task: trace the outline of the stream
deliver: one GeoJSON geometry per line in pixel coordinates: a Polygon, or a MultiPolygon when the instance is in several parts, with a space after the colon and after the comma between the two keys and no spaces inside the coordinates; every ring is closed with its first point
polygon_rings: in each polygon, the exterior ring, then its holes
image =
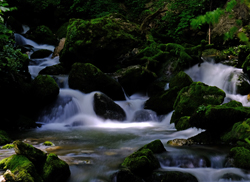
{"type": "MultiPolygon", "coordinates": [[[[230,146],[198,146],[200,145],[177,147],[171,146],[166,143],[173,139],[186,139],[196,135],[203,131],[192,127],[183,131],[176,131],[174,124],[170,124],[172,112],[166,115],[159,116],[153,111],[143,109],[144,102],[149,98],[147,96],[136,93],[123,101],[116,101],[124,110],[127,116],[127,120],[123,122],[111,120],[105,120],[97,116],[93,109],[93,96],[95,92],[85,94],[79,91],[70,89],[67,83],[67,74],[54,77],[60,86],[60,92],[57,100],[42,111],[37,122],[43,124],[41,128],[34,129],[18,134],[17,138],[49,153],[53,152],[70,165],[71,176],[68,182],[105,182],[110,181],[110,176],[118,170],[125,157],[126,157],[144,145],[159,138],[168,152],[156,155],[161,165],[160,171],[177,171],[186,172],[192,174],[201,182],[250,181],[250,174],[242,169],[226,167],[225,161],[226,155],[230,151],[230,146]],[[56,145],[51,147],[46,147],[41,144],[48,140],[56,145]]],[[[203,62],[199,68],[197,64],[185,72],[195,81],[201,81],[209,85],[216,86],[222,89],[226,92],[228,100],[233,99],[242,102],[245,107],[250,105],[247,101],[247,97],[237,94],[236,79],[238,74],[242,74],[242,70],[220,64],[216,64],[212,62],[203,62]]],[[[40,71],[47,66],[53,65],[59,63],[59,57],[52,59],[50,55],[48,58],[32,60],[32,65],[28,66],[32,77],[36,77],[40,71]]],[[[39,45],[32,41],[23,37],[22,35],[15,34],[17,43],[22,45],[27,44],[32,46],[36,49],[48,49],[53,51],[54,47],[49,45],[39,45]]],[[[13,149],[9,150],[2,150],[1,158],[4,158],[14,153],[13,149]]]]}

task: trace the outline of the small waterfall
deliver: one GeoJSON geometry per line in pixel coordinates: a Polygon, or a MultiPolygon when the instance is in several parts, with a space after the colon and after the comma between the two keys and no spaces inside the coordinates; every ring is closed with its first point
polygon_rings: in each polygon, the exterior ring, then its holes
{"type": "Polygon", "coordinates": [[[237,85],[239,76],[243,75],[243,73],[242,69],[236,68],[218,63],[219,64],[216,64],[212,62],[205,62],[200,65],[201,66],[196,65],[185,71],[193,80],[194,81],[200,81],[208,85],[212,86],[216,86],[221,89],[225,91],[227,99],[231,100],[235,100],[240,102],[245,106],[250,106],[250,102],[248,102],[247,97],[247,95],[243,95],[243,96],[237,93],[237,85]]]}
{"type": "Polygon", "coordinates": [[[26,34],[30,29],[30,27],[26,25],[22,25],[23,31],[21,34],[26,34]]]}
{"type": "Polygon", "coordinates": [[[14,36],[15,36],[15,40],[17,45],[29,45],[33,47],[33,48],[37,50],[40,49],[44,49],[51,50],[53,52],[55,48],[56,47],[52,45],[42,44],[38,44],[35,42],[29,39],[28,39],[21,35],[17,33],[15,33],[14,36]]]}

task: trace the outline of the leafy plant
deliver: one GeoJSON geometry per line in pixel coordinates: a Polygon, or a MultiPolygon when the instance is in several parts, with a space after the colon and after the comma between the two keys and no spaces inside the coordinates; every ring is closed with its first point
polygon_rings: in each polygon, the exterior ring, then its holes
{"type": "Polygon", "coordinates": [[[197,110],[196,112],[199,113],[207,111],[206,110],[206,106],[204,105],[200,105],[197,110]]]}
{"type": "Polygon", "coordinates": [[[4,17],[3,19],[4,12],[11,11],[15,10],[17,8],[13,7],[7,7],[10,5],[4,0],[0,0],[0,23],[3,23],[4,21],[4,17]]]}

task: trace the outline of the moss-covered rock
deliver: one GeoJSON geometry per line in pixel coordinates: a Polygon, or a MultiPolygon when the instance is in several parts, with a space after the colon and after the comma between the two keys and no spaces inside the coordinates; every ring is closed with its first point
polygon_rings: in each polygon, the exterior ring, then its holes
{"type": "Polygon", "coordinates": [[[154,154],[159,153],[165,152],[166,150],[161,141],[162,140],[157,139],[159,140],[155,140],[151,142],[150,143],[145,145],[141,148],[137,151],[140,151],[144,149],[150,149],[154,154]]]}
{"type": "Polygon", "coordinates": [[[47,75],[39,75],[34,79],[33,84],[34,93],[33,91],[35,101],[39,106],[37,107],[42,107],[50,103],[57,98],[57,97],[59,93],[59,88],[56,82],[55,81],[51,76],[47,75]]]}
{"type": "MultiPolygon", "coordinates": [[[[8,169],[15,175],[11,177],[14,178],[16,182],[17,181],[36,182],[41,182],[43,181],[41,177],[39,175],[34,165],[28,158],[23,155],[13,155],[0,161],[0,168],[5,170],[8,169]]],[[[6,178],[8,178],[7,175],[9,173],[5,174],[6,178]]]]}
{"type": "Polygon", "coordinates": [[[114,120],[123,121],[126,119],[126,115],[123,109],[111,99],[107,96],[105,94],[99,93],[95,93],[94,96],[94,110],[97,115],[105,119],[110,119],[114,120]]]}
{"type": "Polygon", "coordinates": [[[190,77],[190,76],[185,73],[186,72],[180,71],[179,73],[170,80],[169,85],[170,88],[178,87],[180,90],[185,87],[188,86],[193,83],[193,81],[190,77]]]}
{"type": "Polygon", "coordinates": [[[245,141],[246,139],[250,139],[250,119],[245,120],[247,121],[239,122],[235,123],[230,131],[223,135],[221,139],[226,142],[229,143],[236,143],[238,141],[245,141]]]}
{"type": "Polygon", "coordinates": [[[233,158],[233,164],[234,166],[239,168],[250,169],[250,150],[246,149],[243,147],[235,147],[231,149],[229,155],[230,158],[233,158]]]}
{"type": "Polygon", "coordinates": [[[145,182],[177,182],[198,182],[197,178],[191,174],[177,171],[155,171],[157,172],[153,172],[153,173],[150,177],[145,179],[145,182]]]}
{"type": "Polygon", "coordinates": [[[11,138],[9,136],[5,131],[1,130],[0,131],[0,145],[4,145],[11,142],[11,138]]]}
{"type": "Polygon", "coordinates": [[[191,125],[189,123],[190,116],[185,116],[181,117],[175,127],[177,130],[178,131],[187,129],[191,127],[191,125]]]}
{"type": "Polygon", "coordinates": [[[42,177],[44,181],[45,182],[57,182],[66,181],[69,177],[71,173],[70,172],[69,165],[65,162],[58,158],[58,156],[52,153],[50,153],[47,157],[45,163],[43,167],[42,177]]]}
{"type": "Polygon", "coordinates": [[[99,69],[93,65],[89,63],[75,63],[72,67],[71,72],[70,70],[68,82],[69,82],[69,87],[73,89],[77,89],[85,93],[89,93],[95,91],[100,91],[102,92],[111,98],[115,100],[125,100],[125,97],[122,88],[118,82],[117,82],[112,78],[105,74],[99,69]]]}
{"type": "Polygon", "coordinates": [[[69,71],[65,68],[64,67],[63,65],[59,63],[59,64],[54,65],[45,67],[45,68],[40,71],[39,74],[44,75],[54,75],[67,74],[68,72],[69,71]]]}
{"type": "Polygon", "coordinates": [[[24,143],[24,142],[19,141],[15,141],[13,142],[14,146],[14,149],[16,153],[16,154],[25,156],[26,157],[33,163],[36,165],[34,166],[39,166],[44,163],[44,162],[46,159],[46,153],[36,148],[29,144],[24,143]]]}
{"type": "Polygon", "coordinates": [[[139,26],[133,23],[126,20],[122,15],[114,13],[103,17],[90,20],[72,19],[70,20],[67,32],[66,42],[64,48],[60,54],[60,61],[68,65],[71,65],[76,62],[82,62],[84,63],[89,62],[101,68],[103,71],[112,70],[114,71],[117,64],[117,60],[122,54],[126,53],[136,47],[138,47],[141,42],[141,35],[139,31],[139,26]]]}
{"type": "Polygon", "coordinates": [[[250,53],[246,58],[243,64],[242,63],[242,67],[245,74],[246,73],[250,78],[250,53]]]}
{"type": "Polygon", "coordinates": [[[60,26],[56,33],[57,38],[61,39],[66,37],[67,33],[67,28],[69,24],[69,22],[66,22],[60,26]]]}
{"type": "Polygon", "coordinates": [[[56,37],[50,29],[50,28],[44,25],[39,25],[41,26],[38,26],[34,29],[29,32],[28,38],[31,39],[40,44],[46,44],[53,45],[57,45],[58,41],[57,41],[56,37]]]}
{"type": "Polygon", "coordinates": [[[44,58],[50,56],[52,53],[52,51],[45,49],[41,49],[36,51],[29,57],[32,59],[40,58],[44,58]]]}
{"type": "Polygon", "coordinates": [[[250,108],[241,106],[235,107],[229,106],[234,104],[226,104],[224,105],[216,105],[218,106],[209,105],[204,107],[206,108],[200,111],[198,109],[191,117],[189,121],[190,125],[194,127],[205,129],[208,131],[211,131],[215,133],[219,133],[221,134],[231,129],[234,124],[240,121],[244,121],[246,117],[247,118],[250,117],[250,108]]]}
{"type": "Polygon", "coordinates": [[[236,84],[237,86],[237,93],[241,94],[242,95],[246,95],[250,93],[250,89],[249,78],[246,74],[240,74],[238,77],[236,84]]]}
{"type": "Polygon", "coordinates": [[[201,82],[194,82],[189,86],[185,87],[179,92],[174,104],[174,110],[175,110],[171,118],[171,123],[175,123],[177,125],[178,122],[181,117],[186,116],[191,116],[198,107],[203,104],[208,105],[208,104],[217,105],[221,104],[224,101],[225,93],[224,91],[214,86],[209,86],[201,82]]]}
{"type": "Polygon", "coordinates": [[[127,94],[130,95],[131,95],[137,92],[146,91],[149,84],[156,79],[156,75],[152,72],[146,69],[146,68],[139,65],[134,65],[136,66],[130,66],[126,68],[119,70],[115,73],[116,77],[117,79],[118,77],[118,81],[124,89],[127,94]]]}
{"type": "Polygon", "coordinates": [[[137,176],[132,173],[129,169],[122,169],[117,172],[111,175],[111,179],[112,181],[121,182],[143,182],[143,180],[137,176]]]}
{"type": "Polygon", "coordinates": [[[54,146],[54,144],[53,143],[49,141],[45,141],[43,144],[43,145],[48,146],[54,146]]]}
{"type": "Polygon", "coordinates": [[[142,176],[146,176],[150,174],[153,170],[159,168],[160,166],[158,159],[157,160],[150,149],[143,149],[143,150],[135,152],[129,156],[125,158],[124,162],[122,164],[123,167],[125,167],[129,168],[131,172],[137,175],[142,176]]]}

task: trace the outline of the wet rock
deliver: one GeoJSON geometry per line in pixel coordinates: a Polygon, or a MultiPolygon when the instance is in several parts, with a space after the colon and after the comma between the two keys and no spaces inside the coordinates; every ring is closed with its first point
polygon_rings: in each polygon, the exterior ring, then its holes
{"type": "Polygon", "coordinates": [[[139,110],[135,112],[132,121],[138,122],[151,121],[158,121],[157,115],[154,111],[148,110],[139,110]]]}
{"type": "Polygon", "coordinates": [[[58,158],[58,156],[52,153],[50,153],[47,157],[45,163],[43,167],[42,177],[45,182],[57,182],[66,181],[69,177],[71,173],[70,172],[69,165],[65,162],[62,160],[58,158]]]}
{"type": "Polygon", "coordinates": [[[232,173],[227,173],[223,175],[220,179],[222,179],[230,181],[244,181],[246,180],[242,177],[236,174],[232,173]]]}
{"type": "Polygon", "coordinates": [[[111,72],[115,71],[118,64],[118,59],[121,55],[126,53],[136,47],[141,43],[141,38],[142,36],[139,31],[139,26],[131,22],[127,21],[125,17],[117,13],[113,13],[100,18],[90,20],[72,19],[70,20],[69,25],[67,29],[67,35],[64,49],[60,52],[60,61],[70,66],[76,62],[80,62],[84,63],[88,62],[93,64],[98,67],[103,71],[107,72],[111,72]]]}
{"type": "Polygon", "coordinates": [[[142,150],[135,152],[129,156],[125,158],[124,162],[122,164],[123,167],[126,167],[131,170],[130,171],[136,175],[143,176],[147,176],[155,169],[159,168],[160,166],[158,159],[157,160],[150,149],[142,149],[142,150]]]}
{"type": "Polygon", "coordinates": [[[226,95],[224,91],[214,86],[209,86],[201,82],[194,82],[190,85],[191,86],[185,87],[179,92],[174,105],[174,110],[175,110],[171,118],[171,123],[175,123],[176,126],[178,122],[181,117],[186,116],[190,116],[195,112],[197,108],[203,104],[208,105],[208,104],[217,105],[221,104],[224,100],[225,95],[226,95]]]}
{"type": "Polygon", "coordinates": [[[41,49],[36,51],[29,57],[32,59],[40,58],[44,58],[50,56],[52,53],[52,51],[45,49],[41,49]]]}
{"type": "Polygon", "coordinates": [[[246,149],[243,147],[235,147],[231,149],[229,154],[229,158],[233,158],[233,163],[234,167],[236,167],[246,169],[250,169],[250,150],[246,149]]]}
{"type": "Polygon", "coordinates": [[[250,88],[249,77],[245,74],[240,74],[236,83],[237,87],[237,93],[241,94],[242,95],[246,95],[250,93],[250,88]]]}
{"type": "Polygon", "coordinates": [[[189,124],[190,116],[184,116],[182,117],[181,117],[175,127],[177,130],[178,131],[187,129],[191,127],[190,122],[189,124]]]}
{"type": "Polygon", "coordinates": [[[97,115],[105,119],[109,119],[113,120],[124,121],[126,118],[126,114],[122,108],[111,99],[107,96],[105,94],[99,93],[95,93],[94,96],[94,110],[97,115]]]}
{"type": "Polygon", "coordinates": [[[143,182],[143,180],[137,176],[132,173],[129,169],[122,169],[112,175],[111,176],[111,181],[114,182],[143,182]]]}
{"type": "Polygon", "coordinates": [[[189,139],[173,139],[175,140],[170,140],[166,143],[172,146],[179,146],[188,145],[192,145],[194,143],[193,140],[189,139]]]}
{"type": "Polygon", "coordinates": [[[93,65],[88,63],[75,63],[72,67],[71,71],[70,71],[68,80],[69,84],[69,87],[73,89],[77,89],[85,93],[89,93],[95,91],[100,91],[102,92],[111,98],[115,100],[125,100],[125,98],[121,85],[112,78],[105,74],[99,69],[93,65]]]}
{"type": "Polygon", "coordinates": [[[32,29],[29,31],[28,38],[33,40],[39,44],[43,44],[56,45],[58,44],[58,42],[55,35],[53,33],[50,29],[50,28],[44,25],[39,25],[41,26],[38,26],[34,29],[32,29]]]}
{"type": "Polygon", "coordinates": [[[145,145],[141,148],[137,151],[140,151],[144,149],[150,149],[154,154],[159,153],[166,152],[166,150],[164,146],[160,140],[155,140],[151,142],[150,143],[145,145]]]}
{"type": "Polygon", "coordinates": [[[179,73],[170,80],[169,85],[170,88],[178,87],[179,89],[180,90],[185,87],[190,85],[194,82],[193,81],[190,77],[190,76],[185,73],[186,72],[180,71],[179,73]]]}
{"type": "Polygon", "coordinates": [[[61,64],[55,64],[57,65],[48,66],[43,69],[39,72],[39,74],[44,75],[54,75],[67,74],[68,72],[68,70],[64,68],[65,67],[61,64]]]}
{"type": "Polygon", "coordinates": [[[189,124],[193,127],[195,127],[205,129],[208,131],[213,132],[216,134],[221,134],[231,129],[232,127],[236,122],[243,121],[247,118],[250,117],[250,108],[241,106],[237,106],[238,102],[231,101],[230,103],[222,105],[210,105],[202,107],[198,108],[196,112],[190,117],[189,124]]]}
{"type": "Polygon", "coordinates": [[[192,174],[176,171],[155,171],[150,177],[145,179],[145,182],[198,182],[198,181],[195,176],[192,175],[192,174]]]}
{"type": "Polygon", "coordinates": [[[16,154],[25,156],[26,157],[33,163],[37,166],[41,165],[46,159],[46,153],[34,147],[33,146],[20,141],[15,141],[13,142],[14,146],[14,149],[16,153],[16,154]]]}
{"type": "Polygon", "coordinates": [[[67,38],[63,38],[61,39],[60,40],[59,45],[55,48],[53,53],[52,58],[57,57],[55,56],[59,56],[59,54],[64,47],[66,39],[67,38]]]}

